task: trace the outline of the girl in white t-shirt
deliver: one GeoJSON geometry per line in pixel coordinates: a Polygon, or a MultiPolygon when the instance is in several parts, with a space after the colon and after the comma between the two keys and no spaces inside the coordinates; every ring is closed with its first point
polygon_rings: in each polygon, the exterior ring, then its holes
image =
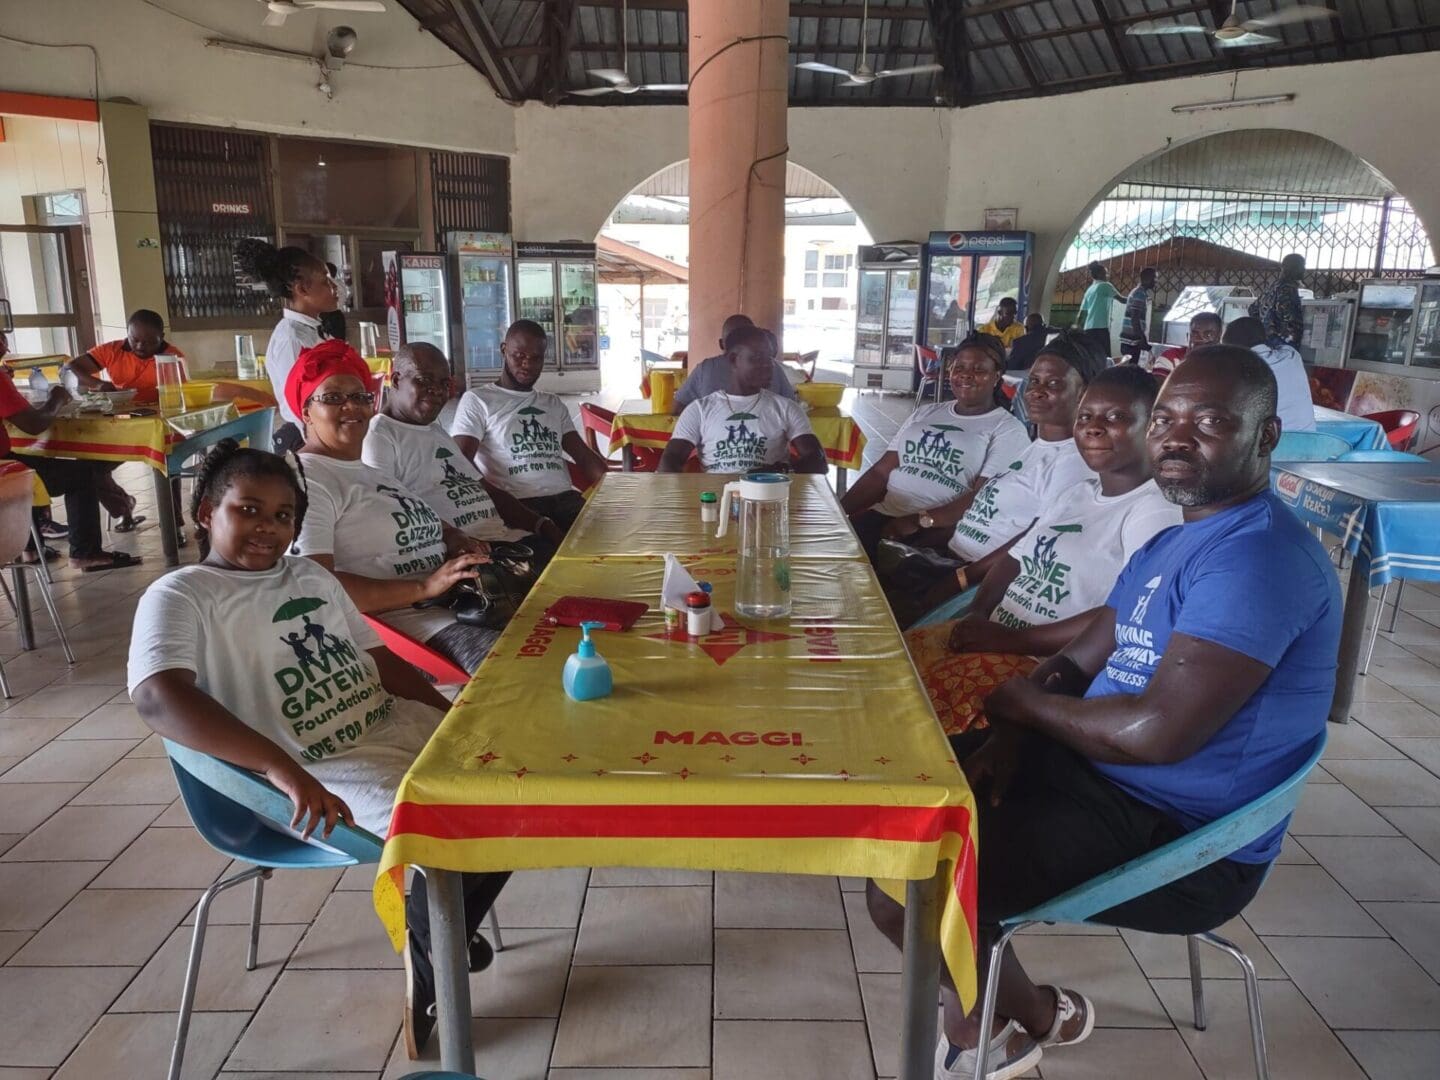
{"type": "MultiPolygon", "coordinates": [[[[145,723],[166,738],[260,774],[289,798],[295,808],[291,828],[326,838],[339,820],[384,835],[399,782],[444,716],[449,704],[414,668],[385,649],[338,581],[312,560],[285,555],[306,514],[306,497],[290,467],[280,458],[224,440],[207,455],[194,489],[192,512],[203,562],[176,570],[150,585],[137,608],[128,661],[128,690],[145,723]]],[[[427,1013],[434,996],[429,954],[428,916],[423,878],[417,876],[407,908],[411,935],[407,953],[410,992],[405,1024],[408,1039],[421,1045],[433,1024],[427,1013]]],[[[508,874],[466,875],[466,924],[472,937],[508,874]]],[[[491,951],[482,938],[471,945],[472,966],[484,966],[491,951]]]]}
{"type": "Polygon", "coordinates": [[[304,528],[299,530],[295,549],[334,573],[358,607],[450,659],[465,671],[473,672],[500,634],[498,629],[459,622],[448,606],[418,606],[445,596],[460,582],[475,579],[474,566],[488,560],[488,546],[441,520],[419,496],[405,488],[400,481],[363,463],[363,444],[374,414],[375,396],[368,367],[344,341],[330,341],[302,352],[287,382],[286,395],[294,412],[305,423],[305,441],[298,456],[310,506],[304,528]]]}
{"type": "MultiPolygon", "coordinates": [[[[921,406],[902,424],[887,450],[846,493],[841,503],[871,559],[881,538],[909,538],[936,530],[935,542],[946,539],[986,479],[1008,470],[1031,442],[1025,426],[1011,414],[1001,377],[1005,367],[1005,348],[996,336],[973,333],[957,346],[942,353],[954,401],[921,406]]],[[[925,543],[922,535],[911,543],[925,543]]]]}
{"type": "Polygon", "coordinates": [[[1150,374],[1132,365],[1102,371],[1090,384],[1081,401],[1073,429],[1079,452],[1097,476],[1074,486],[1043,508],[1035,525],[989,569],[964,619],[908,632],[905,640],[946,733],[957,734],[983,719],[983,697],[1008,678],[1026,676],[1042,659],[1062,649],[1105,603],[1119,572],[1136,551],[1162,530],[1181,523],[1181,509],[1166,500],[1152,479],[1145,434],[1159,386],[1150,374]]]}

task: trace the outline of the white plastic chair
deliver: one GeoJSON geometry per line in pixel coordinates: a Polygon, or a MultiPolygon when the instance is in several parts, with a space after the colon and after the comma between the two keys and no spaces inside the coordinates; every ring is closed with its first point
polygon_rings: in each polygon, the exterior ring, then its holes
{"type": "MultiPolygon", "coordinates": [[[[17,617],[21,617],[17,601],[4,579],[3,572],[33,572],[41,597],[55,627],[68,663],[72,665],[76,662],[51,592],[51,578],[43,555],[44,545],[33,522],[32,512],[34,488],[32,471],[17,462],[7,462],[0,466],[0,586],[17,617]],[[33,565],[18,561],[31,539],[41,557],[33,565]]],[[[13,696],[2,664],[0,664],[0,690],[7,699],[13,696]]]]}

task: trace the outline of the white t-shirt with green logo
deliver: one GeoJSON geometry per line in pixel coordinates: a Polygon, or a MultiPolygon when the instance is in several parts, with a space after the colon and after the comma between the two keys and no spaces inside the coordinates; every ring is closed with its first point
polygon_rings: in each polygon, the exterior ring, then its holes
{"type": "MultiPolygon", "coordinates": [[[[446,560],[442,521],[424,501],[395,478],[359,461],[346,461],[307,453],[299,455],[304,471],[309,503],[295,549],[297,555],[331,555],[336,570],[379,579],[419,579],[427,577],[446,560]]],[[[454,622],[454,614],[443,608],[416,609],[407,607],[378,613],[384,622],[423,642],[454,622]]]]}
{"type": "Polygon", "coordinates": [[[265,572],[232,571],[204,565],[183,566],[150,584],[138,606],[131,635],[127,682],[131,693],[149,677],[169,669],[194,672],[197,687],[281,748],[321,782],[347,802],[361,827],[384,836],[398,783],[443,717],[441,711],[419,702],[394,697],[384,689],[370,651],[382,644],[333,576],[308,559],[290,557],[265,572]]]}
{"type": "Polygon", "coordinates": [[[993,621],[1018,629],[1057,622],[1104,605],[1119,574],[1134,552],[1163,530],[1182,523],[1182,510],[1164,498],[1153,479],[1121,496],[1104,496],[1098,479],[1083,482],[1042,512],[1040,522],[1009,551],[1021,568],[992,614],[993,621]]]}
{"type": "Polygon", "coordinates": [[[1035,440],[1011,463],[1009,469],[992,477],[980,490],[950,539],[949,548],[960,558],[972,562],[1001,547],[1027,530],[1046,507],[1053,505],[1062,494],[1086,479],[1092,479],[1096,476],[1085,464],[1072,438],[1058,441],[1035,440]]]}
{"type": "Polygon", "coordinates": [[[896,518],[947,504],[966,493],[978,477],[997,475],[1018,458],[1031,441],[1024,425],[1009,412],[998,408],[977,416],[958,416],[951,402],[921,406],[905,421],[888,448],[899,456],[899,463],[889,476],[886,496],[876,507],[877,511],[896,518]]]}
{"type": "Polygon", "coordinates": [[[438,422],[427,425],[408,424],[385,415],[374,416],[362,448],[362,460],[372,467],[399,480],[402,487],[416,493],[443,521],[480,540],[513,540],[525,535],[523,531],[507,528],[473,463],[464,457],[454,440],[438,422]]]}
{"type": "Polygon", "coordinates": [[[568,409],[556,394],[534,391],[511,391],[494,384],[467,391],[461,398],[450,429],[451,435],[475,437],[480,443],[475,462],[486,479],[519,498],[559,494],[573,488],[561,444],[564,436],[575,431],[568,409]]]}
{"type": "Polygon", "coordinates": [[[672,437],[695,444],[704,471],[714,473],[742,473],[758,467],[782,463],[788,461],[791,442],[797,437],[814,434],[807,415],[797,402],[762,389],[758,394],[743,397],[718,391],[687,405],[676,424],[672,437]]]}

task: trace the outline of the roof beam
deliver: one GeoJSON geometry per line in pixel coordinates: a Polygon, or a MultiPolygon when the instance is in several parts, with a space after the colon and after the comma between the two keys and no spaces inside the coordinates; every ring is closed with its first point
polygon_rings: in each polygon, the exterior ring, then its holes
{"type": "Polygon", "coordinates": [[[1033,65],[1017,35],[1008,14],[1002,11],[996,14],[997,23],[1005,40],[1016,60],[1027,82],[1032,89],[1038,90],[1041,84],[1033,65]]]}
{"type": "MultiPolygon", "coordinates": [[[[859,19],[865,17],[865,7],[859,4],[842,5],[831,5],[815,3],[790,3],[790,18],[812,17],[817,18],[852,18],[859,19]]],[[[877,7],[870,12],[871,17],[877,19],[888,19],[894,21],[925,21],[930,17],[924,8],[916,7],[877,7]]]]}
{"type": "Polygon", "coordinates": [[[498,41],[478,0],[449,0],[461,29],[480,58],[486,74],[502,99],[517,105],[523,98],[518,76],[507,58],[501,55],[498,41]]]}
{"type": "Polygon", "coordinates": [[[1120,70],[1128,77],[1133,75],[1133,67],[1123,48],[1123,44],[1108,11],[1106,0],[1093,0],[1093,4],[1107,40],[1116,58],[1120,70]]]}
{"type": "Polygon", "coordinates": [[[576,0],[554,0],[544,6],[545,19],[540,33],[547,50],[537,67],[536,80],[545,103],[554,106],[566,94],[567,65],[576,22],[576,0]]]}
{"type": "MultiPolygon", "coordinates": [[[[875,63],[876,70],[883,70],[899,66],[896,62],[897,58],[902,55],[901,44],[905,22],[893,18],[887,23],[884,47],[884,64],[875,63]]],[[[893,99],[899,94],[898,78],[887,79],[883,92],[886,99],[893,99]]]]}

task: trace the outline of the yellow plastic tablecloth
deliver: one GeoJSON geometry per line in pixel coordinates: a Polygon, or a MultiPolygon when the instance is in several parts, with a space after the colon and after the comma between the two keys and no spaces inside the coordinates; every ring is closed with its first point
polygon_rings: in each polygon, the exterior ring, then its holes
{"type": "MultiPolygon", "coordinates": [[[[724,537],[716,537],[717,523],[701,523],[699,493],[709,491],[720,497],[725,483],[738,477],[714,474],[611,473],[591,496],[586,513],[573,525],[560,549],[560,556],[584,558],[598,555],[726,554],[735,556],[739,534],[733,523],[724,537]]],[[[823,475],[791,475],[790,536],[792,557],[861,558],[864,552],[823,475]]]]}
{"type": "MultiPolygon", "coordinates": [[[[36,456],[117,462],[140,461],[163,473],[167,472],[166,452],[183,438],[171,429],[162,416],[109,416],[97,414],[57,419],[40,435],[28,435],[12,425],[7,426],[13,450],[36,456]]],[[[255,405],[237,411],[252,412],[255,405]]],[[[234,419],[236,412],[232,411],[229,419],[234,419]]]]}
{"type": "MultiPolygon", "coordinates": [[[[404,941],[403,869],[408,863],[463,872],[607,865],[858,876],[898,881],[928,879],[944,866],[949,881],[942,919],[942,950],[964,1002],[975,994],[975,803],[920,685],[872,571],[862,558],[796,559],[791,568],[794,613],[790,619],[744,625],[733,616],[734,555],[683,553],[695,577],[710,580],[726,629],[699,639],[667,633],[658,606],[663,558],[617,555],[557,556],[402,782],[375,886],[375,905],[397,949],[404,941]],[[597,633],[597,647],[614,671],[615,693],[602,700],[576,704],[561,690],[562,667],[579,640],[579,630],[549,626],[542,612],[565,594],[646,601],[652,608],[627,633],[597,633]]],[[[654,521],[666,516],[664,493],[652,503],[636,488],[633,511],[654,521]]],[[[606,502],[611,475],[581,516],[580,526],[606,502]]]]}
{"type": "MultiPolygon", "coordinates": [[[[812,429],[824,448],[828,464],[847,469],[859,469],[862,465],[866,439],[856,422],[837,407],[817,407],[810,412],[809,417],[812,429]]],[[[613,453],[626,446],[662,449],[667,445],[678,419],[675,415],[650,413],[645,403],[626,401],[612,424],[612,435],[608,452],[613,453]]]]}

